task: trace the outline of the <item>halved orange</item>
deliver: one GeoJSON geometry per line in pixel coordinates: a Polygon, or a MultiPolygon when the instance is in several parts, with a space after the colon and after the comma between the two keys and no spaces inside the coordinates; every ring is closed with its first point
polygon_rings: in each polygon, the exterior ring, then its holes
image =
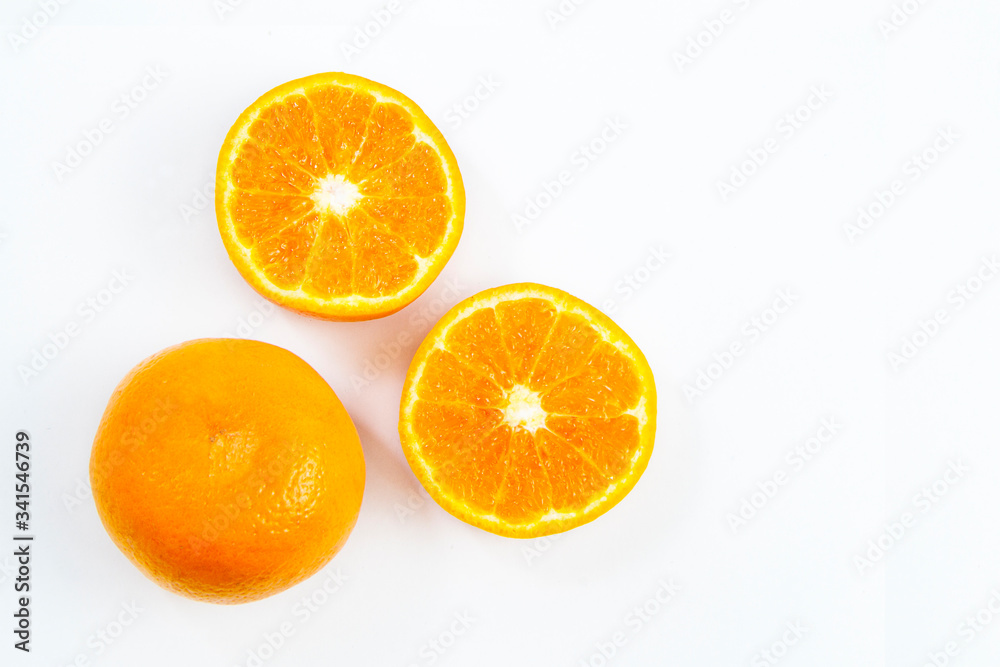
{"type": "Polygon", "coordinates": [[[265,298],[302,313],[333,320],[364,320],[391,314],[416,299],[438,275],[456,247],[462,230],[465,208],[464,187],[455,157],[438,129],[413,101],[387,86],[347,73],[323,73],[285,83],[268,92],[243,112],[229,131],[219,156],[216,180],[216,211],[220,232],[230,257],[244,278],[265,298]]]}
{"type": "Polygon", "coordinates": [[[591,521],[618,503],[633,487],[646,467],[653,447],[657,399],[652,372],[640,349],[613,321],[592,306],[560,290],[537,284],[523,283],[488,289],[459,303],[437,323],[420,346],[406,376],[401,403],[399,429],[403,451],[413,471],[432,498],[453,516],[485,530],[510,537],[535,537],[561,532],[591,521]]]}

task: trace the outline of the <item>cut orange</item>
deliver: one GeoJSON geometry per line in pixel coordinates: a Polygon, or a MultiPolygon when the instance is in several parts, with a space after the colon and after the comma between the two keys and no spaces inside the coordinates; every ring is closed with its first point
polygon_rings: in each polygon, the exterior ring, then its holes
{"type": "Polygon", "coordinates": [[[458,304],[433,328],[419,348],[407,374],[402,396],[399,429],[405,457],[426,490],[445,510],[467,523],[500,535],[529,538],[561,532],[593,520],[615,505],[631,490],[647,465],[654,444],[656,397],[652,371],[638,347],[613,321],[595,308],[566,293],[550,287],[525,282],[486,290],[458,304]]]}
{"type": "Polygon", "coordinates": [[[324,73],[288,82],[268,92],[243,112],[231,129],[220,152],[216,180],[216,212],[221,235],[231,259],[245,279],[265,298],[302,313],[333,320],[365,320],[394,313],[418,297],[440,272],[457,245],[462,230],[465,207],[464,188],[456,160],[441,133],[413,101],[387,86],[346,73],[324,73]]]}

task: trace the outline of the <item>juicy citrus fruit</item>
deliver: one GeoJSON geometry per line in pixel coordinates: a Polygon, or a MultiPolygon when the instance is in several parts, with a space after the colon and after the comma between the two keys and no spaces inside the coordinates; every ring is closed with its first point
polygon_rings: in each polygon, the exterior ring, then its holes
{"type": "Polygon", "coordinates": [[[486,290],[458,304],[433,328],[419,348],[407,374],[402,396],[399,429],[405,457],[427,491],[444,509],[460,519],[491,532],[512,537],[534,537],[561,532],[590,521],[614,506],[631,490],[647,465],[653,446],[656,410],[655,388],[651,370],[639,348],[612,320],[591,306],[560,290],[536,284],[517,284],[486,290]]]}
{"type": "Polygon", "coordinates": [[[242,603],[269,596],[304,580],[325,565],[344,544],[358,517],[365,481],[365,465],[359,439],[350,417],[329,385],[299,357],[279,347],[248,340],[208,339],[188,342],[166,349],[139,364],[122,380],[111,397],[95,439],[90,462],[91,484],[99,515],[112,540],[141,571],[164,588],[200,600],[218,603],[242,603]]]}
{"type": "Polygon", "coordinates": [[[244,278],[264,297],[302,313],[333,320],[364,320],[391,314],[417,298],[440,272],[457,245],[462,230],[465,207],[464,188],[456,160],[441,133],[413,101],[387,86],[351,74],[323,73],[289,82],[271,90],[246,109],[233,125],[219,154],[216,181],[216,209],[219,228],[229,255],[244,278]]]}

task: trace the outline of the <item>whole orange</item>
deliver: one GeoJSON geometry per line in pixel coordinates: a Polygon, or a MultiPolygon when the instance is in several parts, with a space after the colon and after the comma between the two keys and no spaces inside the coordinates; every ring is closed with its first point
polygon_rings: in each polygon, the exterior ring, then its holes
{"type": "Polygon", "coordinates": [[[316,573],[342,548],[358,517],[365,483],[365,465],[359,438],[350,417],[330,386],[305,362],[287,350],[257,341],[203,338],[168,348],[138,364],[121,382],[112,395],[96,434],[90,464],[91,485],[100,517],[113,542],[147,576],[166,589],[203,601],[228,604],[248,602],[278,593],[316,573]]]}

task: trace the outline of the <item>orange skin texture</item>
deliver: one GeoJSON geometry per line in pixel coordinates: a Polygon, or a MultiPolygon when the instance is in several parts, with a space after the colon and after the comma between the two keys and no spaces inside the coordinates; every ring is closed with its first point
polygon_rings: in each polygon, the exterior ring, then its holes
{"type": "Polygon", "coordinates": [[[90,479],[99,515],[112,541],[147,577],[168,590],[201,601],[226,604],[246,603],[278,593],[315,574],[341,549],[357,520],[365,484],[365,462],[356,429],[336,394],[316,371],[294,354],[276,346],[249,340],[201,339],[168,348],[143,361],[122,380],[111,397],[95,438],[90,463],[90,479]]]}

